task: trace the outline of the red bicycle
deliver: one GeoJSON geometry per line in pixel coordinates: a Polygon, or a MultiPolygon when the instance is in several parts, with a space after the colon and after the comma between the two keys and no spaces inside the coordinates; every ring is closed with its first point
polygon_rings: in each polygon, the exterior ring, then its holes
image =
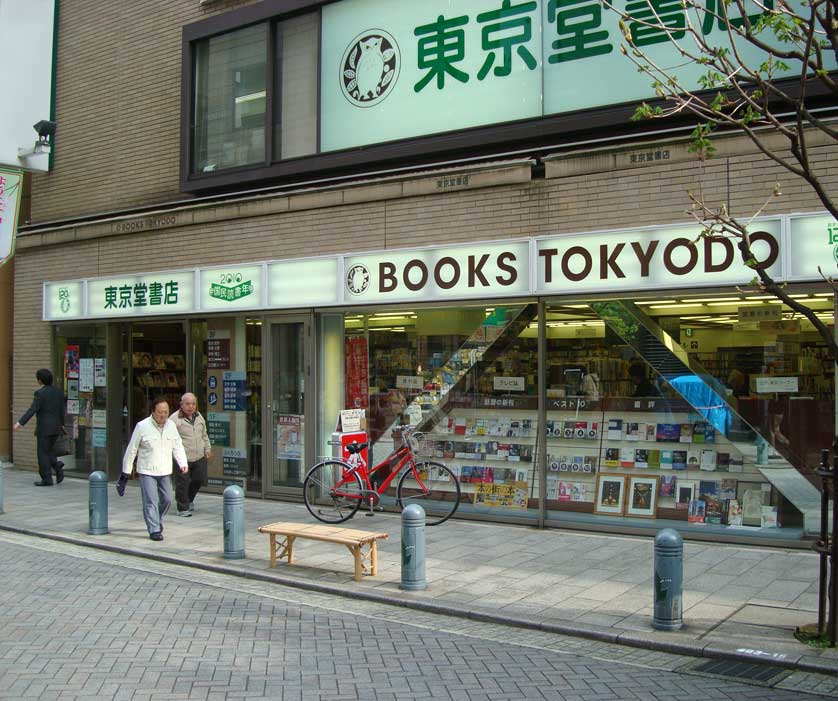
{"type": "Polygon", "coordinates": [[[426,511],[426,525],[438,525],[450,518],[458,509],[461,490],[457,478],[446,465],[426,460],[417,461],[414,452],[422,434],[414,431],[412,426],[399,426],[394,431],[395,436],[401,438],[401,444],[386,458],[370,469],[360,455],[367,443],[353,444],[350,448],[350,460],[327,459],[312,467],[304,478],[303,491],[306,508],[316,519],[328,523],[342,523],[356,514],[362,504],[369,504],[370,516],[398,475],[395,504],[401,509],[411,503],[420,503],[426,511]]]}

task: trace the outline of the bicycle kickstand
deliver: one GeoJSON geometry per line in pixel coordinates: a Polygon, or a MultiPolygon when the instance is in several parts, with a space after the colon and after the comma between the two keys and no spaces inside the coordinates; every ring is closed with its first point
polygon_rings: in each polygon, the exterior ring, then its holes
{"type": "Polygon", "coordinates": [[[375,497],[371,496],[368,499],[368,503],[369,511],[364,515],[368,517],[372,517],[375,515],[374,510],[374,498],[375,497]]]}

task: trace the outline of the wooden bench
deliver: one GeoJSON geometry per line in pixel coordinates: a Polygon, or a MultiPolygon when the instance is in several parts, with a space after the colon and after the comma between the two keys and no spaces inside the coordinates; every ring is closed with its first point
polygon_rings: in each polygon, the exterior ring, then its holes
{"type": "Polygon", "coordinates": [[[354,556],[354,580],[360,582],[363,574],[369,570],[369,575],[376,575],[378,567],[377,540],[389,538],[388,534],[321,525],[286,522],[278,522],[258,527],[259,532],[268,534],[270,539],[270,567],[275,568],[277,559],[287,558],[289,564],[293,563],[293,545],[297,537],[345,545],[354,556]],[[284,540],[277,544],[277,536],[281,536],[284,540]],[[364,553],[364,546],[368,547],[364,553]]]}

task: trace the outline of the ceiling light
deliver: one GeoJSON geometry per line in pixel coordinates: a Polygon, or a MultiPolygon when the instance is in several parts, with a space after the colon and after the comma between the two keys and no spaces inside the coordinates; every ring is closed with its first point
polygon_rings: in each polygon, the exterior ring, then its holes
{"type": "Polygon", "coordinates": [[[738,301],[741,297],[713,297],[711,298],[686,298],[681,301],[706,302],[727,302],[738,301]]]}
{"type": "Polygon", "coordinates": [[[680,304],[670,304],[652,305],[648,308],[653,309],[675,309],[688,307],[690,308],[700,306],[704,306],[699,303],[682,303],[680,304]]]}
{"type": "Polygon", "coordinates": [[[646,305],[669,304],[673,304],[677,302],[677,300],[673,299],[671,300],[657,300],[639,301],[634,303],[637,305],[643,306],[646,305]]]}
{"type": "Polygon", "coordinates": [[[764,303],[761,301],[746,301],[738,300],[735,302],[718,302],[708,303],[708,306],[746,306],[761,305],[764,303]]]}

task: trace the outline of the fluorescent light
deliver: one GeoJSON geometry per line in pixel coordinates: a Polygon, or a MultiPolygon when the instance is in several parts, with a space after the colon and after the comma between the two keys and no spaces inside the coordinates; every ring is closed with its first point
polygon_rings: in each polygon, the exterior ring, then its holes
{"type": "Polygon", "coordinates": [[[652,305],[648,308],[653,309],[675,309],[689,307],[704,306],[699,303],[683,303],[681,304],[670,304],[652,305]]]}
{"type": "Polygon", "coordinates": [[[686,298],[681,301],[687,301],[700,302],[727,302],[736,301],[740,300],[740,297],[714,297],[710,298],[686,298]]]}
{"type": "Polygon", "coordinates": [[[586,309],[590,307],[590,305],[588,304],[572,304],[568,305],[561,305],[568,308],[579,309],[586,309]]]}
{"type": "Polygon", "coordinates": [[[816,297],[831,297],[835,294],[833,293],[818,293],[813,295],[816,297]]]}
{"type": "Polygon", "coordinates": [[[735,302],[720,302],[708,303],[708,306],[745,306],[762,305],[764,302],[758,301],[749,302],[747,301],[738,300],[735,302]]]}
{"type": "Polygon", "coordinates": [[[415,312],[411,311],[405,311],[403,312],[388,312],[376,313],[372,316],[380,318],[395,318],[406,317],[410,315],[415,315],[415,312]]]}
{"type": "Polygon", "coordinates": [[[666,304],[673,304],[677,302],[677,300],[673,299],[671,300],[661,300],[639,301],[634,304],[641,306],[647,305],[666,304]]]}

